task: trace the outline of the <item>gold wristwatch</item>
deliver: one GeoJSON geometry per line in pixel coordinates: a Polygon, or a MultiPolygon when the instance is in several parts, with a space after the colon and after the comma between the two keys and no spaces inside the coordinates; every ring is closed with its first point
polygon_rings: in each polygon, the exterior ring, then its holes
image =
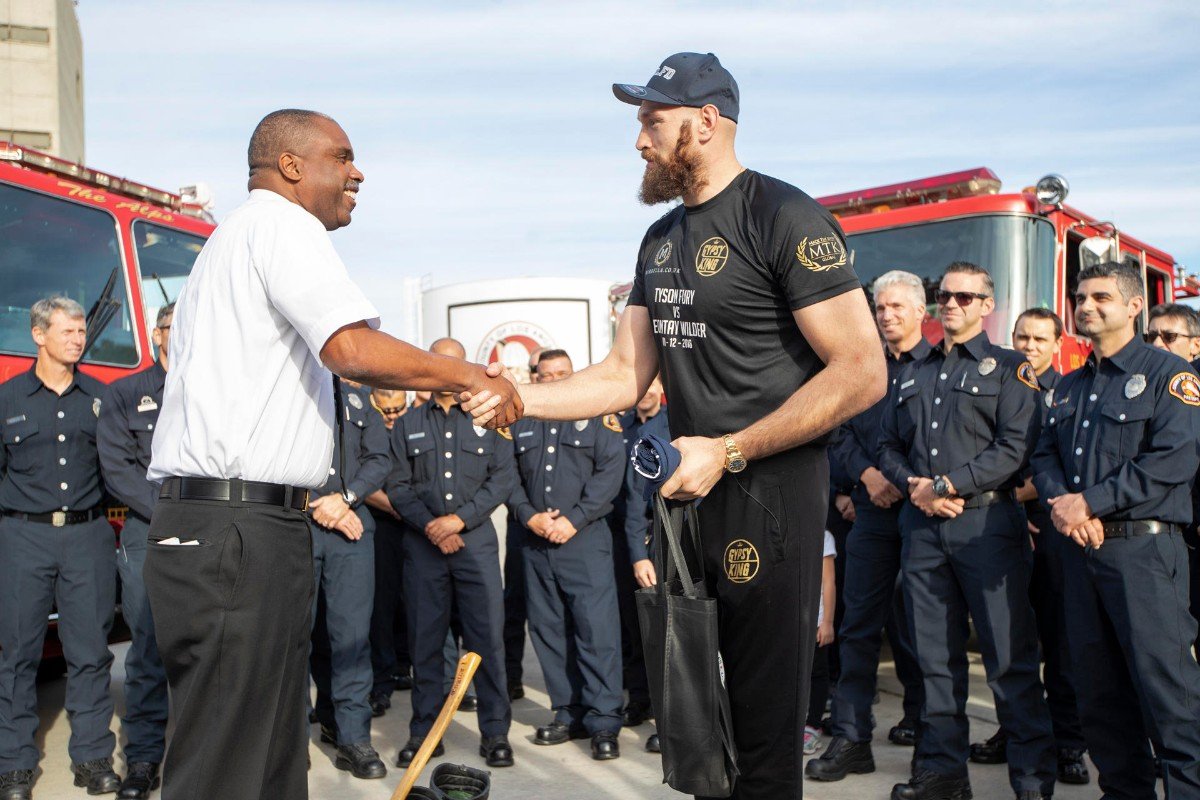
{"type": "Polygon", "coordinates": [[[742,471],[747,467],[747,462],[745,458],[735,442],[731,434],[726,434],[722,437],[726,451],[726,455],[725,470],[732,473],[737,473],[742,471]]]}

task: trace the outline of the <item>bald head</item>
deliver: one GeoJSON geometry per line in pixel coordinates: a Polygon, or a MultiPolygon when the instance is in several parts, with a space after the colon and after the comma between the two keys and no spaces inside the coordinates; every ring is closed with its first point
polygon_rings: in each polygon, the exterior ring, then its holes
{"type": "Polygon", "coordinates": [[[464,346],[458,341],[452,338],[446,337],[434,341],[430,348],[431,353],[462,359],[465,359],[466,353],[464,346]]]}

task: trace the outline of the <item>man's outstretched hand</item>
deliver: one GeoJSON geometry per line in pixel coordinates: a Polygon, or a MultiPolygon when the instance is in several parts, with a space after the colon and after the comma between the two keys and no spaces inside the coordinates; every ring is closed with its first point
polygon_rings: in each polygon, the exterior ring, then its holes
{"type": "Polygon", "coordinates": [[[458,398],[462,409],[472,415],[474,424],[484,428],[494,429],[511,425],[524,415],[524,405],[517,386],[503,365],[498,362],[488,365],[479,385],[466,392],[461,393],[458,398]]]}

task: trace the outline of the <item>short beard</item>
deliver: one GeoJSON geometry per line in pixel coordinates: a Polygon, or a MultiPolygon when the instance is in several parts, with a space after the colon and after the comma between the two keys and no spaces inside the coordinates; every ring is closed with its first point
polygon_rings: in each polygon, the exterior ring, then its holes
{"type": "Polygon", "coordinates": [[[647,206],[673,200],[698,191],[707,184],[707,177],[703,170],[699,153],[689,149],[692,142],[690,119],[681,125],[678,141],[669,161],[663,162],[652,156],[648,161],[638,194],[639,201],[647,206]]]}

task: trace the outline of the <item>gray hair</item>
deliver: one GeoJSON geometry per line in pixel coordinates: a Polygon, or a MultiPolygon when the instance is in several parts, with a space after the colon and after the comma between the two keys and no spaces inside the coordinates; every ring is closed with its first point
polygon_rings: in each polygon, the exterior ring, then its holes
{"type": "Polygon", "coordinates": [[[925,288],[922,279],[915,274],[902,270],[892,270],[881,275],[874,281],[871,288],[873,297],[877,297],[882,290],[896,288],[907,291],[910,295],[914,305],[923,310],[927,308],[927,301],[925,288]]]}
{"type": "Polygon", "coordinates": [[[167,320],[172,317],[175,309],[175,303],[171,302],[161,307],[158,311],[156,321],[156,327],[161,328],[167,320]]]}
{"type": "Polygon", "coordinates": [[[85,312],[79,303],[65,296],[55,295],[40,300],[33,304],[30,311],[31,328],[37,328],[43,330],[48,330],[52,314],[56,311],[60,311],[72,319],[85,318],[85,312]]]}

